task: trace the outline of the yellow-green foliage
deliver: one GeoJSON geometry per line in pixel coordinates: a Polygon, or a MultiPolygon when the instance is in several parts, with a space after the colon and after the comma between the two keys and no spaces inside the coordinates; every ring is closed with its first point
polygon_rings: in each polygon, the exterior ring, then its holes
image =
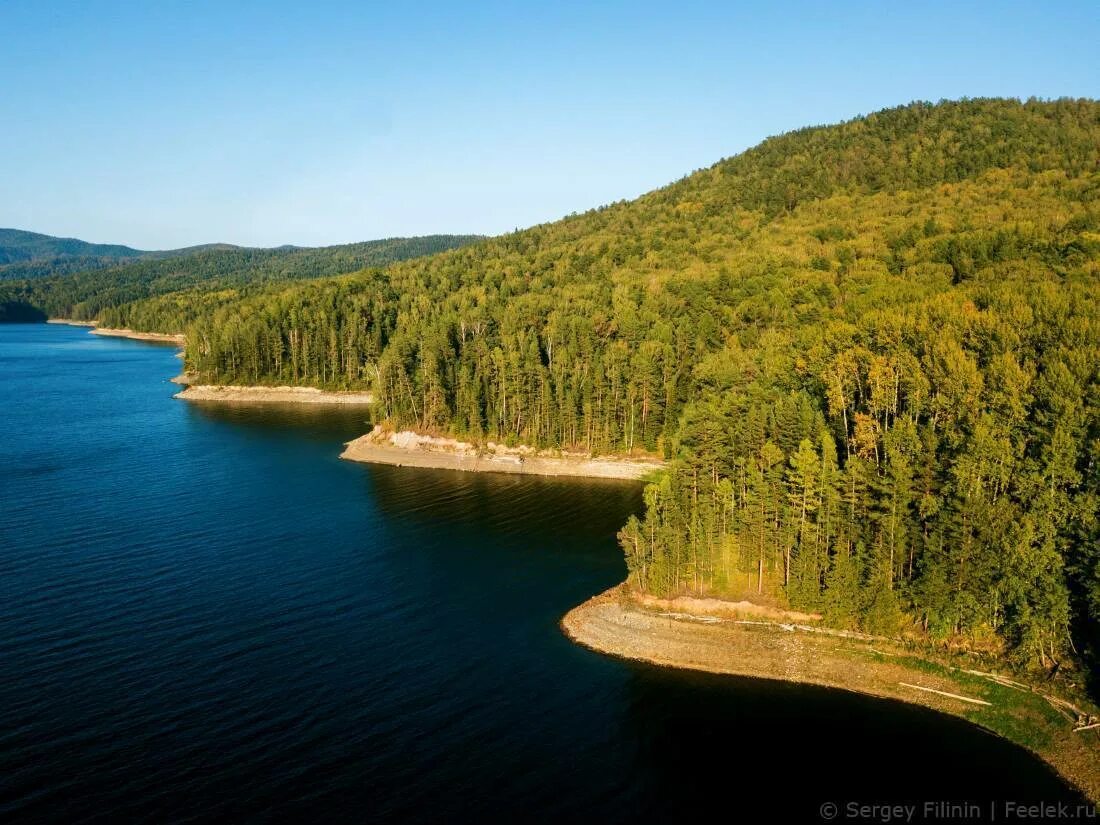
{"type": "Polygon", "coordinates": [[[398,423],[462,435],[611,452],[654,450],[676,460],[666,476],[648,489],[645,519],[632,519],[621,535],[634,584],[659,592],[755,593],[821,611],[833,622],[887,633],[914,622],[934,636],[992,638],[1021,661],[1048,664],[1065,656],[1073,627],[1084,644],[1100,613],[1097,522],[1100,198],[1100,106],[1091,102],[969,101],[904,107],[845,124],[789,134],[641,198],[378,272],[275,289],[216,309],[193,326],[187,358],[213,380],[299,382],[375,389],[383,415],[398,423]]]}
{"type": "MultiPolygon", "coordinates": [[[[652,451],[675,460],[668,473],[647,489],[645,518],[631,519],[621,534],[633,583],[648,590],[756,594],[821,611],[832,622],[886,633],[915,624],[934,636],[991,640],[1025,663],[1049,664],[1065,657],[1072,634],[1084,650],[1100,622],[1100,427],[1098,283],[1100,252],[1100,103],[977,100],[901,107],[847,123],[786,134],[643,197],[426,258],[336,279],[273,285],[241,296],[208,293],[188,332],[188,363],[210,380],[374,388],[382,415],[399,424],[461,435],[610,452],[652,451]]],[[[141,304],[118,308],[119,317],[152,319],[141,304]]]]}

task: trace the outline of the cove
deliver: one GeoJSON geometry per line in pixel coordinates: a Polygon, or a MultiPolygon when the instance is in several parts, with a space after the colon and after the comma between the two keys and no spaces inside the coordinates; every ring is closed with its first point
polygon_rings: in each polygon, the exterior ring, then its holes
{"type": "Polygon", "coordinates": [[[358,465],[338,459],[342,443],[366,431],[362,410],[206,407],[172,400],[179,363],[172,348],[96,336],[65,326],[0,325],[0,503],[0,817],[6,820],[116,821],[131,818],[160,821],[274,820],[628,822],[715,816],[734,821],[786,814],[795,821],[816,821],[822,803],[885,800],[1079,800],[1037,758],[973,726],[917,707],[799,685],[665,669],[609,658],[574,645],[557,628],[564,611],[624,578],[615,532],[642,501],[637,484],[358,465]]]}

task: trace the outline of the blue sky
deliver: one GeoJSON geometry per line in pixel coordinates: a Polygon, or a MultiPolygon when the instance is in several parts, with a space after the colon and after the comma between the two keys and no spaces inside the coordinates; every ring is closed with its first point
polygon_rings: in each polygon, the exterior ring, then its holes
{"type": "Polygon", "coordinates": [[[341,243],[387,236],[452,232],[500,233],[645,192],[791,128],[839,120],[904,102],[968,96],[1100,97],[1100,3],[791,3],[499,3],[229,2],[0,2],[0,225],[155,249],[218,241],[257,245],[341,243]]]}

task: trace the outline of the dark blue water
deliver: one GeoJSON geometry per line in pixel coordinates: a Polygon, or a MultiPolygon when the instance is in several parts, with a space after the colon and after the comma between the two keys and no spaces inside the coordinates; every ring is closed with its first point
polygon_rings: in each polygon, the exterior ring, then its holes
{"type": "Polygon", "coordinates": [[[71,326],[0,326],[0,819],[106,821],[494,821],[657,821],[717,811],[728,822],[784,813],[812,822],[825,800],[1064,798],[1072,795],[1045,767],[1019,749],[965,724],[921,709],[808,687],[667,670],[608,658],[572,645],[557,629],[563,612],[624,576],[614,532],[641,501],[636,485],[373,467],[339,461],[340,444],[365,430],[361,412],[197,407],[171,399],[179,363],[170,348],[93,336],[71,326]]]}

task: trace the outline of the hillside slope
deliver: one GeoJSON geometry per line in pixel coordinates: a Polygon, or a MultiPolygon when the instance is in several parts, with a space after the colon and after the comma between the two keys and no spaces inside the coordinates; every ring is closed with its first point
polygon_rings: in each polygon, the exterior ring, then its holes
{"type": "Polygon", "coordinates": [[[715,594],[823,613],[832,625],[915,637],[1075,678],[1073,649],[1094,658],[1100,617],[1100,108],[1094,101],[969,100],[899,107],[841,124],[785,134],[638,199],[380,270],[286,284],[285,278],[327,273],[306,251],[278,278],[250,283],[174,281],[169,270],[126,287],[65,278],[43,292],[27,286],[9,306],[37,306],[141,329],[188,330],[187,364],[206,382],[372,389],[389,424],[467,439],[608,453],[656,453],[673,460],[670,470],[646,490],[646,516],[629,521],[620,535],[634,588],[659,595],[715,594]]]}
{"type": "Polygon", "coordinates": [[[908,633],[1063,673],[1072,670],[1071,641],[1087,648],[1100,624],[1100,423],[1098,262],[1100,258],[1100,103],[971,100],[899,107],[845,123],[786,134],[644,197],[377,272],[268,289],[200,315],[189,331],[188,363],[210,381],[372,388],[392,424],[463,437],[610,452],[653,451],[674,459],[673,469],[646,491],[646,518],[629,522],[621,536],[634,587],[657,593],[716,593],[820,611],[835,625],[908,633]]]}

